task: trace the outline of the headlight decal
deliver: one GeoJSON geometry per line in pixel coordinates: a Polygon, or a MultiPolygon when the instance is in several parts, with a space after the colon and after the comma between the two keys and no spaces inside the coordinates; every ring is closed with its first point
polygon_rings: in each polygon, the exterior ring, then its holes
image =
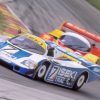
{"type": "Polygon", "coordinates": [[[28,59],[30,60],[25,60],[22,62],[21,63],[26,66],[30,69],[35,69],[36,67],[36,62],[33,62],[35,61],[28,59]]]}

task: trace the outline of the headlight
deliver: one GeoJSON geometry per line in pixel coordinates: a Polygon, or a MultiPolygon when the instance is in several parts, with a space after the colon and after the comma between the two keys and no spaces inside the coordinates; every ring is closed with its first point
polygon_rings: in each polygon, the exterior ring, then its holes
{"type": "Polygon", "coordinates": [[[32,60],[25,60],[21,63],[23,64],[29,68],[31,69],[35,69],[36,67],[36,63],[32,60]]]}

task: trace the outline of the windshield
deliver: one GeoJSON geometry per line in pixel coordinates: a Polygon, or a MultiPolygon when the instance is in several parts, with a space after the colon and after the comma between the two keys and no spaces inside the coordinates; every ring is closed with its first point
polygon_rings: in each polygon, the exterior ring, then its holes
{"type": "Polygon", "coordinates": [[[35,53],[37,53],[43,55],[45,53],[45,49],[43,48],[42,47],[42,46],[38,44],[35,40],[32,40],[23,36],[19,36],[14,38],[8,41],[11,41],[9,42],[16,46],[29,51],[35,53]]]}
{"type": "Polygon", "coordinates": [[[73,36],[67,35],[62,35],[64,36],[60,37],[59,41],[60,40],[64,45],[76,50],[85,51],[83,52],[88,52],[90,48],[85,42],[78,38],[73,36]]]}

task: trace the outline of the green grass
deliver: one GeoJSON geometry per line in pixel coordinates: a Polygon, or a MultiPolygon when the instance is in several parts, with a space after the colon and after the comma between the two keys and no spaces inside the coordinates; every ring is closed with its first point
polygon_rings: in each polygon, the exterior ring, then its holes
{"type": "Polygon", "coordinates": [[[87,0],[89,3],[99,10],[100,10],[100,0],[87,0]]]}

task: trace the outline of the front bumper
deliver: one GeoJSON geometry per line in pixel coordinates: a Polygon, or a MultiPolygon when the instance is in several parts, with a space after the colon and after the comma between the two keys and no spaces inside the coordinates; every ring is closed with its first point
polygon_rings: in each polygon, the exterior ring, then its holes
{"type": "Polygon", "coordinates": [[[0,59],[0,64],[6,67],[11,69],[12,70],[23,75],[31,77],[34,77],[35,73],[34,69],[30,69],[24,68],[11,62],[8,62],[2,59],[0,59]]]}

